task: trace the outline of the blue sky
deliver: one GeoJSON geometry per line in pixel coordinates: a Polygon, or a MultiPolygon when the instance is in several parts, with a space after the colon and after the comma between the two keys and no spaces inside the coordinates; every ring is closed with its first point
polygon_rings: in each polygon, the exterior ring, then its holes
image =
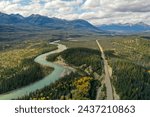
{"type": "Polygon", "coordinates": [[[106,24],[119,23],[134,23],[143,22],[149,24],[150,24],[150,1],[148,0],[0,0],[0,12],[8,13],[9,14],[14,13],[14,14],[18,13],[24,16],[28,16],[32,14],[39,14],[44,15],[50,17],[54,17],[71,20],[76,19],[84,19],[96,25],[106,24]]]}

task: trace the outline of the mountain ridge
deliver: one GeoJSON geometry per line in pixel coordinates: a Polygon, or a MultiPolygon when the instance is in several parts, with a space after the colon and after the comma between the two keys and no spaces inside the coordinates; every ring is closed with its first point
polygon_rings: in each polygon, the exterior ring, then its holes
{"type": "Polygon", "coordinates": [[[58,40],[72,38],[76,38],[84,36],[85,37],[91,35],[108,35],[108,33],[104,31],[99,29],[87,21],[80,19],[68,21],[70,20],[68,20],[56,18],[55,17],[51,18],[37,14],[33,14],[27,17],[24,17],[19,14],[11,14],[9,15],[4,13],[0,13],[0,41],[22,40],[25,39],[47,39],[58,40]]]}
{"type": "Polygon", "coordinates": [[[150,25],[147,24],[142,22],[138,22],[140,23],[131,24],[131,23],[120,24],[122,23],[114,24],[105,24],[97,26],[99,29],[105,30],[110,32],[114,32],[122,34],[137,34],[138,33],[150,31],[150,25]]]}
{"type": "Polygon", "coordinates": [[[80,30],[85,31],[83,30],[99,33],[104,33],[104,32],[93,25],[91,24],[87,21],[81,19],[73,20],[66,20],[53,17],[54,18],[50,18],[46,16],[44,16],[37,14],[33,14],[27,17],[23,17],[22,15],[18,14],[10,14],[10,15],[0,12],[0,25],[6,25],[23,26],[21,25],[26,26],[24,25],[29,26],[29,25],[32,26],[36,26],[40,27],[44,28],[43,27],[56,30],[63,30],[61,29],[68,30],[80,30]]]}

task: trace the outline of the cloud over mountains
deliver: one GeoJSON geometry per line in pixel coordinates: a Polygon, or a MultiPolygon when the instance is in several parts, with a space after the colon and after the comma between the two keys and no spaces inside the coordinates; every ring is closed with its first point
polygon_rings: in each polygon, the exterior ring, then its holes
{"type": "Polygon", "coordinates": [[[143,22],[149,24],[150,24],[150,1],[148,0],[0,0],[0,11],[6,13],[10,14],[12,13],[16,14],[17,13],[21,14],[25,16],[28,16],[32,14],[38,14],[45,15],[51,17],[56,17],[64,19],[71,19],[69,20],[76,19],[83,19],[88,20],[88,21],[97,25],[103,24],[122,23],[132,23],[143,22]]]}

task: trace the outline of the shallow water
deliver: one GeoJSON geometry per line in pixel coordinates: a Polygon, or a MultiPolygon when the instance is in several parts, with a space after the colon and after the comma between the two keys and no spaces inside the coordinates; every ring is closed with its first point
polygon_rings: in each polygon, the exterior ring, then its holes
{"type": "Polygon", "coordinates": [[[42,65],[47,66],[53,67],[54,69],[49,75],[45,77],[41,80],[36,82],[24,87],[11,91],[7,93],[3,94],[0,95],[0,100],[5,100],[16,99],[23,96],[27,95],[32,92],[37,90],[38,89],[44,88],[46,86],[54,82],[59,79],[66,68],[60,65],[56,64],[55,64],[51,62],[46,61],[46,56],[47,56],[51,54],[57,53],[65,50],[66,48],[66,46],[52,42],[51,44],[56,44],[58,45],[58,49],[47,53],[41,55],[36,58],[35,59],[34,61],[42,65]]]}

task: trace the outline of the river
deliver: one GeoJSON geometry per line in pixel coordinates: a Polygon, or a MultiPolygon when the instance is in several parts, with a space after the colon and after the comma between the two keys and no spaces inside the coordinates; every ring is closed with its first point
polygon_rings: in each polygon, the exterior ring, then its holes
{"type": "Polygon", "coordinates": [[[52,54],[57,53],[64,51],[64,50],[68,48],[64,45],[60,44],[56,42],[52,42],[49,44],[54,44],[58,46],[58,49],[44,54],[40,55],[34,59],[34,61],[42,65],[47,66],[53,67],[54,69],[49,75],[43,78],[43,79],[31,84],[26,86],[9,92],[2,94],[0,94],[0,100],[7,100],[16,99],[23,96],[27,95],[32,92],[36,91],[38,89],[44,88],[46,86],[52,83],[53,83],[60,78],[62,77],[60,76],[64,76],[64,74],[68,69],[68,71],[70,70],[65,67],[61,65],[50,62],[49,63],[46,59],[47,56],[52,54]]]}

